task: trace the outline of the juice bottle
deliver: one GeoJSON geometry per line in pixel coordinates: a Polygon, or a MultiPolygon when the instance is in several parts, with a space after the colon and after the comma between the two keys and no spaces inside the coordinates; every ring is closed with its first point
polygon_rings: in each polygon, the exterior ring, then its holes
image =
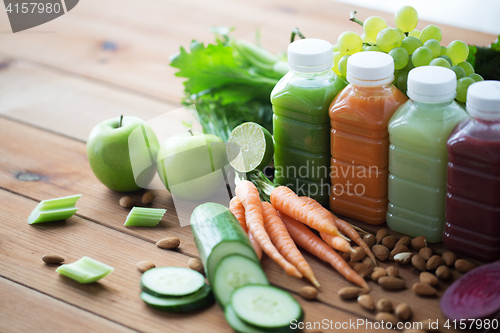
{"type": "Polygon", "coordinates": [[[467,117],[466,111],[453,101],[456,94],[456,76],[452,70],[437,66],[423,66],[412,69],[408,76],[408,88],[407,92],[410,100],[397,110],[389,124],[390,143],[389,158],[389,203],[387,215],[387,224],[393,230],[413,236],[426,236],[428,242],[441,242],[445,216],[446,176],[447,158],[446,141],[454,127],[463,119],[467,117]]]}
{"type": "Polygon", "coordinates": [[[450,136],[447,145],[449,154],[445,228],[443,236],[443,243],[449,249],[485,262],[500,260],[500,81],[484,81],[475,83],[469,87],[467,95],[467,110],[472,118],[459,124],[450,136]]]}
{"type": "Polygon", "coordinates": [[[274,159],[275,171],[275,183],[289,187],[299,195],[308,195],[324,205],[328,204],[329,176],[329,149],[330,145],[328,107],[339,91],[345,87],[345,83],[330,69],[333,65],[332,54],[332,45],[327,41],[316,39],[303,39],[291,43],[288,48],[288,62],[290,70],[277,84],[271,94],[271,100],[273,107],[273,132],[275,144],[275,155],[274,159]]]}
{"type": "Polygon", "coordinates": [[[349,56],[347,64],[347,79],[350,84],[335,98],[330,107],[331,131],[331,171],[332,187],[330,193],[330,208],[336,213],[356,219],[371,224],[376,225],[384,223],[387,207],[388,148],[389,144],[387,128],[388,121],[399,106],[406,102],[407,98],[402,92],[392,85],[394,68],[393,57],[381,52],[361,52],[349,56]]]}

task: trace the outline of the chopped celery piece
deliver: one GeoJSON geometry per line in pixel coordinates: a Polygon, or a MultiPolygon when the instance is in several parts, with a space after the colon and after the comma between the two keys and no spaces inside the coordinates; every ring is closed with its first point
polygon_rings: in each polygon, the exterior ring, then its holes
{"type": "Polygon", "coordinates": [[[37,205],[28,218],[28,223],[31,224],[63,220],[69,218],[74,215],[78,208],[74,207],[78,199],[83,195],[81,194],[71,196],[46,200],[42,201],[37,205]]]}
{"type": "Polygon", "coordinates": [[[85,256],[75,262],[70,264],[66,264],[59,266],[55,271],[61,274],[68,277],[82,284],[85,284],[95,282],[106,276],[113,271],[113,267],[109,266],[91,258],[85,256]]]}
{"type": "Polygon", "coordinates": [[[166,211],[165,209],[149,208],[137,207],[133,207],[128,215],[126,220],[124,224],[126,226],[151,227],[155,227],[159,223],[166,211]]]}

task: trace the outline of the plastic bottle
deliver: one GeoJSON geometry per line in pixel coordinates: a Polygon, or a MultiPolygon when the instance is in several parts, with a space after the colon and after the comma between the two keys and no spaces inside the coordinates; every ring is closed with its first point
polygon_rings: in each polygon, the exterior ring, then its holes
{"type": "Polygon", "coordinates": [[[410,100],[397,110],[389,124],[390,143],[389,160],[389,205],[387,215],[387,224],[393,230],[413,236],[425,236],[428,242],[441,242],[444,226],[445,212],[447,153],[446,142],[451,132],[460,121],[467,117],[466,111],[453,101],[456,94],[456,76],[452,70],[437,66],[423,66],[412,69],[408,76],[408,88],[407,92],[410,100]]]}
{"type": "Polygon", "coordinates": [[[356,219],[370,224],[377,225],[385,221],[387,206],[388,151],[389,145],[387,127],[389,120],[398,107],[407,101],[407,97],[392,84],[394,68],[393,58],[386,53],[366,51],[354,54],[349,57],[347,63],[347,79],[350,84],[335,98],[330,107],[331,129],[331,166],[332,186],[330,194],[330,208],[336,213],[356,219]]]}
{"type": "Polygon", "coordinates": [[[275,183],[287,186],[294,190],[298,195],[307,195],[326,205],[328,201],[329,177],[329,151],[330,147],[328,107],[339,91],[345,87],[345,82],[337,77],[331,69],[333,65],[332,54],[332,46],[329,42],[318,39],[303,39],[291,43],[288,48],[288,62],[290,70],[277,84],[271,94],[271,100],[273,107],[273,132],[275,143],[275,155],[274,159],[275,171],[275,183]]]}
{"type": "Polygon", "coordinates": [[[444,245],[451,250],[485,262],[500,260],[500,81],[483,81],[472,84],[469,88],[467,94],[467,110],[472,118],[460,123],[450,136],[447,145],[449,154],[446,208],[446,222],[443,237],[444,245]]]}

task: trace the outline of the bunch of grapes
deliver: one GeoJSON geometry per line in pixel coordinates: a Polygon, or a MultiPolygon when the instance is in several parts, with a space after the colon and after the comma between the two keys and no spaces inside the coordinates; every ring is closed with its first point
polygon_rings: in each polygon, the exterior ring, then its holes
{"type": "Polygon", "coordinates": [[[455,72],[457,79],[457,93],[456,100],[465,104],[468,86],[483,79],[479,74],[475,73],[472,65],[466,61],[469,51],[467,44],[459,40],[452,41],[448,46],[441,46],[442,35],[441,31],[436,25],[429,25],[421,31],[415,29],[418,22],[418,13],[412,6],[404,6],[395,13],[395,28],[388,27],[384,19],[374,15],[362,22],[354,18],[352,20],[362,25],[364,33],[360,36],[353,32],[345,32],[340,35],[334,49],[333,57],[334,63],[333,70],[339,75],[346,76],[346,67],[349,56],[355,53],[365,51],[375,51],[387,53],[393,57],[395,68],[395,78],[393,83],[402,91],[406,93],[408,73],[412,68],[429,65],[446,67],[451,69],[455,72]]]}

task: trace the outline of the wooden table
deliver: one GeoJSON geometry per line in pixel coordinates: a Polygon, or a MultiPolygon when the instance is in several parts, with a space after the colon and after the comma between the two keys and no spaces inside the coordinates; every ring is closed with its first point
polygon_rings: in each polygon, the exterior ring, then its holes
{"type": "MultiPolygon", "coordinates": [[[[5,11],[0,12],[0,332],[127,332],[134,331],[157,332],[231,332],[218,305],[197,313],[172,315],[148,308],[139,298],[139,273],[134,264],[141,260],[149,260],[160,266],[172,265],[186,267],[189,258],[198,256],[189,227],[180,228],[170,195],[167,191],[157,191],[154,206],[167,208],[167,213],[156,229],[126,229],[123,224],[128,211],[118,205],[119,194],[109,190],[99,183],[90,170],[86,156],[85,141],[92,127],[100,121],[122,114],[139,116],[147,120],[179,107],[183,86],[169,65],[169,56],[194,39],[209,42],[214,39],[206,28],[219,25],[236,26],[235,37],[253,40],[256,29],[260,29],[262,44],[274,52],[286,49],[291,29],[297,25],[305,35],[326,39],[334,43],[340,33],[346,30],[361,32],[361,28],[348,20],[350,10],[357,10],[360,20],[372,15],[381,15],[392,25],[393,15],[330,1],[315,0],[303,1],[280,0],[276,1],[192,0],[175,1],[85,0],[69,13],[53,21],[22,33],[11,34],[5,11]],[[54,266],[45,265],[40,259],[44,253],[57,253],[72,262],[86,255],[113,266],[116,271],[98,283],[84,286],[56,274],[54,266]],[[26,218],[40,200],[81,193],[77,215],[65,221],[29,226],[26,218]],[[175,236],[181,239],[180,251],[162,250],[155,246],[155,241],[167,236],[175,236]]],[[[291,291],[305,309],[307,322],[331,321],[341,323],[365,319],[373,323],[374,314],[363,310],[354,302],[342,302],[337,295],[337,289],[350,285],[326,264],[306,254],[322,286],[317,302],[304,301],[295,292],[308,282],[286,276],[280,268],[266,257],[262,263],[271,283],[291,291]]],[[[438,319],[444,322],[436,299],[417,298],[410,290],[386,293],[369,281],[374,299],[388,297],[396,303],[407,302],[414,308],[414,320],[438,319]]],[[[455,39],[481,45],[488,45],[496,36],[442,26],[444,45],[455,39]]],[[[406,266],[401,273],[410,287],[417,279],[416,269],[406,266]]],[[[184,115],[171,120],[170,127],[179,129],[184,115]]],[[[350,326],[345,331],[380,331],[373,329],[355,329],[350,326]]],[[[311,332],[328,331],[323,328],[312,328],[311,332]]],[[[422,29],[429,22],[420,22],[418,27],[422,29]]],[[[446,286],[442,284],[439,290],[441,295],[446,286]]],[[[142,192],[132,195],[137,200],[142,192]]]]}

